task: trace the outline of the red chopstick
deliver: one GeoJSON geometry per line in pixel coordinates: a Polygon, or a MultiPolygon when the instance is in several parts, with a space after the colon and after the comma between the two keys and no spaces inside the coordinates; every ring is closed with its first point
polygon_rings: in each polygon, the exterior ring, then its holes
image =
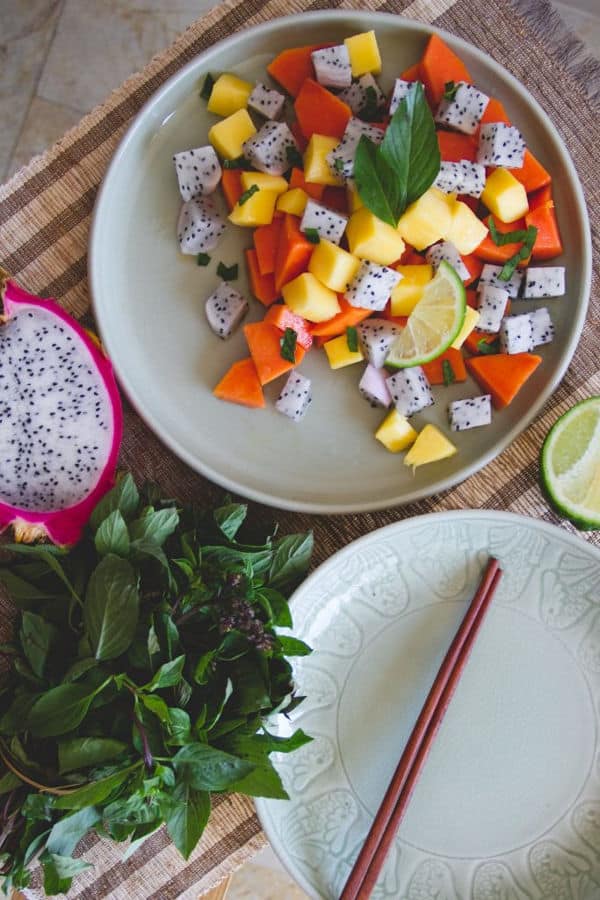
{"type": "Polygon", "coordinates": [[[441,665],[365,841],[340,896],[340,900],[366,900],[373,889],[399,825],[406,811],[413,790],[428,753],[459,680],[501,575],[498,560],[490,558],[483,577],[441,665]]]}

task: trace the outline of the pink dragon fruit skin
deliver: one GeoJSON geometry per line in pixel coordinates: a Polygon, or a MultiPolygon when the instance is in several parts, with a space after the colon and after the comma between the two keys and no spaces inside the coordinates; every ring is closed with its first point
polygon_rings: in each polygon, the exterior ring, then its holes
{"type": "MultiPolygon", "coordinates": [[[[44,328],[51,324],[48,314],[57,320],[59,335],[66,335],[65,342],[68,348],[76,344],[80,362],[96,372],[95,386],[103,391],[104,408],[103,415],[107,416],[107,440],[99,474],[87,488],[85,495],[70,505],[48,509],[22,508],[10,498],[5,497],[6,479],[0,487],[0,532],[12,526],[16,541],[25,542],[47,539],[58,545],[70,545],[77,541],[94,508],[105,493],[113,486],[123,428],[122,406],[112,367],[95,337],[89,333],[53,300],[39,298],[23,290],[0,270],[0,282],[4,313],[0,318],[0,346],[6,338],[6,331],[19,315],[25,315],[30,319],[35,319],[37,310],[42,311],[39,324],[44,328]]],[[[8,442],[1,448],[4,460],[10,452],[8,442]]],[[[82,443],[86,440],[86,432],[82,426],[80,432],[82,443]]],[[[47,438],[53,449],[55,434],[47,438]]],[[[52,338],[48,337],[49,353],[52,338]]],[[[0,362],[0,381],[3,368],[0,362]]],[[[62,369],[68,371],[67,365],[62,365],[62,369]]],[[[26,384],[32,384],[29,376],[26,384]]]]}

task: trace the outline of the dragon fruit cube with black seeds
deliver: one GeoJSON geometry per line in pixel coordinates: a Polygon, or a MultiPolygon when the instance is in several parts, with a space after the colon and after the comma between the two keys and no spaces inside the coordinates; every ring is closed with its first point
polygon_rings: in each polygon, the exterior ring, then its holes
{"type": "Polygon", "coordinates": [[[529,267],[526,271],[524,281],[523,295],[524,299],[550,298],[562,297],[565,293],[565,268],[561,266],[556,267],[529,267]]]}
{"type": "Polygon", "coordinates": [[[532,339],[534,348],[540,346],[550,343],[554,340],[555,330],[547,307],[541,307],[529,313],[532,326],[532,339]]]}
{"type": "Polygon", "coordinates": [[[523,272],[516,269],[509,279],[505,280],[500,279],[499,276],[503,267],[499,265],[485,264],[480,276],[479,283],[502,288],[507,291],[511,299],[516,299],[518,298],[523,280],[523,272]]]}
{"type": "Polygon", "coordinates": [[[524,140],[516,127],[500,122],[483,124],[480,130],[477,157],[477,163],[489,166],[509,168],[519,168],[523,165],[526,146],[524,140]]]}
{"type": "Polygon", "coordinates": [[[328,240],[335,244],[339,244],[348,222],[348,217],[310,199],[306,205],[300,225],[300,231],[316,230],[321,238],[328,240]]]}
{"type": "Polygon", "coordinates": [[[280,176],[287,172],[292,165],[288,148],[299,152],[295,139],[287,124],[280,122],[269,122],[263,124],[259,131],[243,144],[243,155],[259,172],[280,176]]]}
{"type": "Polygon", "coordinates": [[[470,280],[470,272],[462,260],[458,251],[452,243],[445,241],[434,245],[429,248],[426,253],[427,262],[431,264],[436,271],[442,261],[447,262],[456,272],[462,281],[470,280]]]}
{"type": "Polygon", "coordinates": [[[401,331],[399,326],[385,319],[370,318],[357,325],[357,332],[361,347],[366,359],[377,369],[382,368],[392,344],[401,331]]]}
{"type": "Polygon", "coordinates": [[[367,73],[340,92],[339,96],[350,108],[356,117],[367,108],[374,114],[378,110],[383,108],[386,102],[386,97],[371,73],[367,73]]]}
{"type": "Polygon", "coordinates": [[[413,84],[413,82],[406,81],[400,78],[395,79],[395,80],[389,107],[389,116],[393,115],[398,108],[401,102],[408,94],[413,84]]]}
{"type": "Polygon", "coordinates": [[[500,338],[500,344],[502,352],[512,355],[513,354],[532,351],[534,349],[532,321],[529,312],[517,315],[504,317],[501,322],[499,334],[500,338]]]}
{"type": "Polygon", "coordinates": [[[213,250],[216,246],[225,229],[225,223],[218,212],[212,197],[197,197],[186,202],[182,205],[177,224],[177,232],[181,253],[192,255],[213,250]]]}
{"type": "Polygon", "coordinates": [[[377,311],[384,309],[393,289],[401,279],[402,275],[391,268],[363,260],[356,275],[344,295],[348,303],[353,306],[371,309],[377,311]]]}
{"type": "Polygon", "coordinates": [[[342,174],[347,178],[353,176],[355,154],[362,135],[366,136],[373,143],[378,144],[382,142],[384,135],[383,131],[356,118],[352,117],[347,124],[342,140],[327,156],[327,161],[332,171],[338,174],[342,174]]]}
{"type": "Polygon", "coordinates": [[[441,161],[440,170],[433,185],[445,193],[450,194],[455,193],[478,198],[484,190],[486,176],[485,167],[467,160],[462,160],[458,162],[441,161]]]}
{"type": "Polygon", "coordinates": [[[282,112],[285,101],[284,95],[273,89],[269,89],[263,83],[257,83],[251,93],[248,99],[248,107],[268,119],[273,120],[278,118],[282,112]]]}
{"type": "Polygon", "coordinates": [[[210,194],[215,191],[221,178],[222,170],[216,153],[213,147],[209,145],[176,153],[173,157],[181,195],[185,202],[195,197],[210,194]]]}
{"type": "Polygon", "coordinates": [[[380,367],[375,366],[369,362],[365,369],[358,386],[360,394],[366,399],[373,408],[387,408],[391,405],[392,400],[387,383],[388,372],[380,367]]]}
{"type": "Polygon", "coordinates": [[[303,418],[312,400],[311,381],[300,373],[294,370],[290,374],[275,404],[276,410],[297,422],[303,418]]]}
{"type": "Polygon", "coordinates": [[[434,403],[429,383],[421,367],[415,366],[408,368],[402,369],[387,378],[387,385],[396,408],[399,413],[407,417],[419,412],[434,403]]]}
{"type": "Polygon", "coordinates": [[[248,302],[243,296],[225,282],[221,282],[217,289],[206,299],[205,310],[209,325],[216,335],[223,339],[227,339],[237,329],[248,310],[248,302]]]}
{"type": "Polygon", "coordinates": [[[487,425],[491,423],[492,416],[491,395],[488,394],[470,398],[451,402],[448,407],[449,421],[451,430],[457,432],[487,425]]]}
{"type": "Polygon", "coordinates": [[[479,126],[480,121],[489,102],[489,97],[470,84],[458,81],[453,99],[442,99],[435,116],[435,121],[465,134],[473,135],[479,126]]]}
{"type": "Polygon", "coordinates": [[[509,298],[509,294],[505,289],[496,287],[486,284],[480,284],[477,289],[478,309],[480,317],[477,323],[478,330],[490,333],[496,333],[499,331],[509,298]]]}
{"type": "Polygon", "coordinates": [[[344,43],[312,52],[311,56],[317,81],[325,87],[346,88],[352,84],[352,72],[348,50],[344,43]]]}

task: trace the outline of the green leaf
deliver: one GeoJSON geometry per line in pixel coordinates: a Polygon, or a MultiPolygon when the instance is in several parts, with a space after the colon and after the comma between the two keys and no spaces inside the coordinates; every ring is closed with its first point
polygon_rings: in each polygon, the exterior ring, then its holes
{"type": "Polygon", "coordinates": [[[209,254],[203,253],[198,253],[196,259],[197,265],[201,267],[205,267],[209,265],[211,258],[209,254]]]}
{"type": "Polygon", "coordinates": [[[443,99],[450,101],[454,100],[455,97],[458,90],[458,85],[452,80],[444,83],[444,88],[443,99]]]}
{"type": "Polygon", "coordinates": [[[101,818],[100,811],[94,806],[88,806],[59,820],[52,828],[46,844],[48,851],[52,854],[70,856],[79,842],[87,833],[101,818]]]}
{"type": "Polygon", "coordinates": [[[289,798],[278,774],[270,760],[265,758],[255,769],[242,779],[231,786],[230,791],[257,797],[265,797],[285,800],[289,798]]]}
{"type": "Polygon", "coordinates": [[[312,648],[302,641],[296,638],[289,636],[278,635],[278,641],[281,647],[283,654],[287,656],[303,656],[308,655],[312,652],[312,648]]]}
{"type": "Polygon", "coordinates": [[[213,515],[216,523],[220,530],[228,540],[233,541],[235,537],[246,517],[248,508],[246,504],[229,503],[216,509],[213,515]]]}
{"type": "Polygon", "coordinates": [[[166,724],[170,721],[167,703],[160,696],[141,694],[139,698],[143,705],[159,719],[161,723],[166,724]]]}
{"type": "Polygon", "coordinates": [[[5,568],[0,570],[0,584],[4,585],[13,600],[42,600],[54,598],[54,593],[43,589],[31,583],[5,568]]]}
{"type": "Polygon", "coordinates": [[[26,727],[37,737],[51,737],[63,734],[76,728],[86,715],[94,697],[98,692],[98,688],[92,689],[89,685],[78,683],[68,683],[53,688],[43,694],[33,705],[26,720],[26,727]]]}
{"type": "Polygon", "coordinates": [[[195,848],[207,824],[211,809],[210,800],[210,794],[202,790],[195,790],[188,783],[178,784],[173,793],[171,807],[166,818],[166,825],[169,836],[183,857],[187,860],[195,848]]]}
{"type": "Polygon", "coordinates": [[[215,81],[214,77],[209,73],[207,73],[204,80],[200,93],[201,98],[208,101],[210,97],[215,81]]]}
{"type": "Polygon", "coordinates": [[[356,327],[352,326],[348,326],[346,329],[346,340],[348,348],[350,352],[358,352],[358,336],[356,327]]]}
{"type": "Polygon", "coordinates": [[[455,382],[456,378],[454,370],[451,363],[447,358],[442,361],[442,369],[444,385],[447,386],[455,382]]]}
{"type": "Polygon", "coordinates": [[[20,638],[24,653],[33,671],[39,678],[43,678],[45,667],[50,650],[57,642],[59,635],[58,629],[43,618],[35,613],[27,611],[23,613],[21,621],[20,638]]]}
{"type": "Polygon", "coordinates": [[[180,682],[185,661],[185,655],[180,655],[174,659],[160,666],[149,683],[144,686],[144,690],[153,691],[174,686],[180,682]]]}
{"type": "Polygon", "coordinates": [[[11,736],[23,731],[23,723],[27,718],[30,710],[40,697],[40,693],[31,693],[27,690],[20,688],[15,698],[0,719],[0,734],[11,736]]]}
{"type": "Polygon", "coordinates": [[[242,193],[239,198],[238,203],[240,206],[245,204],[253,195],[259,191],[259,188],[257,184],[252,184],[249,188],[242,193]]]}
{"type": "Polygon", "coordinates": [[[280,339],[280,354],[283,359],[292,363],[293,365],[295,362],[295,358],[297,339],[297,333],[293,328],[286,327],[283,335],[280,339]]]}
{"type": "MultiPolygon", "coordinates": [[[[509,232],[500,232],[497,227],[492,216],[489,216],[487,222],[491,238],[496,246],[504,246],[511,243],[522,242],[529,238],[529,229],[520,229],[509,232]]],[[[531,229],[535,226],[529,226],[531,229]]]]}
{"type": "Polygon", "coordinates": [[[93,767],[121,755],[128,750],[128,745],[121,741],[109,738],[95,737],[82,737],[58,741],[58,751],[59,771],[62,775],[67,772],[93,767]]]}
{"type": "Polygon", "coordinates": [[[229,160],[226,159],[222,161],[222,165],[223,169],[232,169],[250,170],[251,168],[250,162],[243,156],[239,156],[239,157],[229,160]]]}
{"type": "Polygon", "coordinates": [[[91,575],[87,588],[84,609],[84,622],[96,659],[103,660],[114,659],[126,651],[134,637],[138,620],[139,608],[139,599],[136,572],[129,562],[117,556],[110,554],[103,558],[91,575]]]}
{"type": "Polygon", "coordinates": [[[168,721],[167,725],[169,733],[169,737],[167,743],[174,746],[183,746],[191,741],[191,723],[189,714],[185,710],[175,707],[168,709],[168,721]]]}
{"type": "Polygon", "coordinates": [[[376,121],[380,115],[379,102],[377,92],[373,86],[368,85],[365,91],[365,101],[363,105],[359,110],[358,117],[367,122],[376,121]]]}
{"type": "Polygon", "coordinates": [[[142,825],[135,829],[134,836],[123,855],[123,862],[127,861],[147,840],[152,835],[156,833],[162,826],[162,822],[160,821],[156,824],[151,822],[145,825],[142,825]]]}
{"type": "Polygon", "coordinates": [[[130,547],[130,540],[126,522],[119,510],[114,510],[111,514],[104,519],[100,525],[95,535],[95,544],[97,552],[102,556],[112,553],[125,557],[128,555],[130,547]]]}
{"type": "Polygon", "coordinates": [[[278,588],[294,582],[307,572],[313,548],[313,536],[310,532],[286,536],[276,542],[269,573],[269,586],[278,588]]]}
{"type": "Polygon", "coordinates": [[[301,168],[303,167],[303,158],[296,146],[292,144],[288,144],[286,147],[286,158],[290,165],[301,168]]]}
{"type": "Polygon", "coordinates": [[[111,794],[116,790],[128,779],[130,774],[140,763],[123,770],[114,773],[104,778],[63,795],[55,799],[54,809],[77,809],[104,803],[111,794]]]}
{"type": "Polygon", "coordinates": [[[77,680],[88,671],[96,667],[98,662],[93,658],[88,658],[77,660],[67,671],[63,677],[63,683],[73,682],[77,680]]]}
{"type": "Polygon", "coordinates": [[[531,254],[537,237],[537,228],[533,226],[528,226],[526,236],[520,249],[511,257],[506,261],[498,276],[498,280],[508,281],[510,279],[520,262],[527,260],[531,254]]]}
{"type": "Polygon", "coordinates": [[[497,339],[493,341],[489,342],[486,339],[482,338],[478,340],[477,345],[478,353],[482,355],[494,355],[500,351],[500,347],[499,342],[497,339]]]}
{"type": "Polygon", "coordinates": [[[396,179],[396,174],[384,158],[380,156],[377,146],[362,134],[356,150],[354,165],[354,179],[361,201],[380,219],[395,228],[398,220],[396,211],[400,206],[400,201],[397,195],[399,189],[400,181],[396,179]]]}
{"type": "Polygon", "coordinates": [[[254,768],[253,764],[203,743],[192,743],[181,748],[173,758],[173,762],[178,779],[196,790],[205,791],[220,791],[227,790],[229,786],[247,775],[254,768]]]}
{"type": "Polygon", "coordinates": [[[196,683],[200,685],[203,685],[208,683],[211,672],[211,665],[217,656],[217,650],[210,650],[200,656],[194,668],[193,676],[196,683]]]}
{"type": "Polygon", "coordinates": [[[132,541],[149,541],[160,547],[175,531],[179,522],[179,512],[174,506],[158,510],[150,509],[141,517],[131,523],[129,530],[132,541]]]}
{"type": "Polygon", "coordinates": [[[289,605],[285,597],[281,592],[271,588],[260,588],[256,595],[259,602],[263,599],[267,602],[270,608],[270,620],[272,617],[272,625],[291,628],[293,623],[289,605]]]}
{"type": "Polygon", "coordinates": [[[311,243],[316,245],[320,243],[320,234],[317,228],[309,228],[304,229],[304,234],[307,240],[311,243]]]}
{"type": "Polygon", "coordinates": [[[169,562],[161,546],[151,539],[144,539],[140,539],[132,540],[131,544],[131,548],[134,553],[134,558],[137,561],[146,556],[154,558],[167,570],[169,570],[169,562]]]}
{"type": "Polygon", "coordinates": [[[44,853],[40,859],[43,868],[44,882],[44,892],[46,896],[53,896],[66,893],[70,889],[73,877],[92,866],[83,859],[74,859],[68,856],[49,853],[44,853]]]}
{"type": "Polygon", "coordinates": [[[90,524],[93,530],[97,530],[102,522],[115,510],[119,510],[125,520],[132,518],[140,504],[140,497],[132,475],[128,473],[117,482],[114,488],[103,497],[95,508],[90,519],[90,524]]]}
{"type": "Polygon", "coordinates": [[[19,778],[10,771],[6,771],[0,778],[0,795],[8,793],[17,787],[20,787],[23,783],[19,778]]]}

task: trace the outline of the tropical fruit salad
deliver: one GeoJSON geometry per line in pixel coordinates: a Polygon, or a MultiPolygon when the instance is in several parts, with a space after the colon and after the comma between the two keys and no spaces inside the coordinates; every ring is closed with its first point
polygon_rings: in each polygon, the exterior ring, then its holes
{"type": "Polygon", "coordinates": [[[508,406],[543,359],[536,351],[553,340],[552,301],[565,293],[565,268],[547,263],[562,252],[549,171],[536,159],[500,101],[475,86],[463,62],[436,33],[429,38],[421,59],[398,76],[392,85],[380,85],[381,57],[374,31],[349,36],[341,43],[283,49],[268,65],[264,81],[251,83],[234,74],[207,75],[202,91],[209,112],[219,117],[208,131],[206,145],[182,150],[173,157],[183,203],[176,231],[182,253],[196,256],[199,265],[207,265],[226,227],[252,229],[252,245],[244,254],[253,301],[233,287],[239,267],[219,264],[220,285],[206,300],[206,319],[218,339],[225,340],[242,327],[248,353],[232,365],[213,388],[218,399],[257,408],[265,407],[264,384],[281,379],[276,410],[299,423],[320,391],[300,369],[305,353],[325,353],[331,369],[356,367],[356,390],[383,415],[374,437],[390,452],[408,451],[403,461],[414,468],[455,454],[451,433],[489,425],[494,412],[508,406]],[[447,404],[448,428],[418,424],[418,414],[435,402],[447,404]],[[445,386],[465,381],[465,397],[449,403],[443,399],[445,386]],[[243,324],[251,301],[265,307],[262,321],[243,324]],[[220,190],[230,211],[226,221],[215,200],[220,190]]]}

